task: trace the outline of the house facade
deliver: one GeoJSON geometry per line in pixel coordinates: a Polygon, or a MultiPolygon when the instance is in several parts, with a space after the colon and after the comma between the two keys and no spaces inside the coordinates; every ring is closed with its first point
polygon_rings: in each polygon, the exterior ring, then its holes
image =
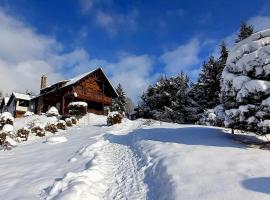
{"type": "Polygon", "coordinates": [[[84,74],[82,74],[69,80],[60,81],[50,86],[47,86],[47,77],[42,75],[41,82],[41,86],[40,95],[32,100],[33,104],[35,104],[37,113],[43,113],[47,111],[50,107],[55,106],[61,115],[67,114],[67,107],[70,102],[79,101],[83,101],[88,103],[88,111],[97,114],[105,114],[105,106],[111,106],[113,98],[117,97],[117,93],[105,74],[101,67],[94,70],[84,74]]]}
{"type": "Polygon", "coordinates": [[[24,94],[13,92],[11,96],[9,97],[8,102],[7,102],[5,107],[3,107],[2,112],[9,112],[15,117],[21,117],[28,111],[29,111],[33,112],[35,109],[35,105],[31,102],[32,96],[27,94],[24,94]]]}

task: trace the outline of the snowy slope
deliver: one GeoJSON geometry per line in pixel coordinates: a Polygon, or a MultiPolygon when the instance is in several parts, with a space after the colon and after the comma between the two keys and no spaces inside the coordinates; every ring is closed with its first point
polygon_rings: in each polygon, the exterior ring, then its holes
{"type": "Polygon", "coordinates": [[[269,199],[270,191],[270,169],[269,151],[248,148],[234,141],[220,129],[209,127],[189,125],[181,125],[142,120],[131,121],[125,120],[122,124],[109,127],[105,126],[106,118],[94,115],[90,115],[81,120],[80,125],[47,138],[33,138],[10,151],[0,152],[0,199],[45,199],[86,200],[93,199],[132,199],[136,200],[145,199],[230,199],[269,199]]]}

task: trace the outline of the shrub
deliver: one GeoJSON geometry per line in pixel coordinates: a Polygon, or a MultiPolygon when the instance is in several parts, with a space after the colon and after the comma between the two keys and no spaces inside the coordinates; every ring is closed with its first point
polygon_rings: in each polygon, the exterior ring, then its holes
{"type": "Polygon", "coordinates": [[[0,144],[1,146],[4,145],[5,139],[6,141],[6,136],[8,136],[4,133],[0,133],[0,144]]]}
{"type": "Polygon", "coordinates": [[[59,120],[56,124],[57,128],[62,130],[66,130],[67,126],[66,128],[66,122],[63,120],[59,120]]]}
{"type": "Polygon", "coordinates": [[[74,117],[69,118],[71,119],[73,125],[74,123],[74,125],[77,124],[77,119],[74,117]]]}
{"type": "Polygon", "coordinates": [[[45,132],[44,128],[43,128],[40,126],[34,126],[31,130],[32,133],[36,133],[36,136],[42,137],[45,136],[45,132]]]}
{"type": "Polygon", "coordinates": [[[113,112],[109,113],[109,114],[107,118],[107,123],[109,126],[119,123],[123,122],[122,121],[123,116],[118,112],[113,112]]]}
{"type": "Polygon", "coordinates": [[[52,133],[56,133],[58,130],[56,125],[51,123],[49,123],[45,126],[45,130],[52,133]]]}
{"type": "Polygon", "coordinates": [[[0,128],[1,128],[6,124],[8,124],[13,125],[14,121],[14,119],[12,115],[10,114],[12,113],[6,112],[5,112],[1,114],[0,119],[0,128]]]}
{"type": "Polygon", "coordinates": [[[66,126],[71,127],[72,127],[73,123],[72,125],[72,121],[71,118],[66,118],[65,121],[66,122],[66,126]]]}
{"type": "Polygon", "coordinates": [[[15,141],[9,136],[4,133],[0,133],[0,144],[5,150],[9,150],[13,148],[11,147],[15,147],[17,145],[16,141],[15,141]]]}
{"type": "Polygon", "coordinates": [[[21,138],[25,139],[25,141],[27,141],[30,133],[30,130],[28,128],[24,127],[20,129],[17,131],[17,136],[21,138]]]}
{"type": "Polygon", "coordinates": [[[46,113],[47,117],[58,116],[59,116],[59,113],[56,107],[51,107],[46,113]]]}
{"type": "Polygon", "coordinates": [[[87,103],[85,102],[71,102],[68,106],[68,108],[67,106],[68,112],[69,114],[77,117],[78,118],[79,118],[87,114],[87,103]]]}

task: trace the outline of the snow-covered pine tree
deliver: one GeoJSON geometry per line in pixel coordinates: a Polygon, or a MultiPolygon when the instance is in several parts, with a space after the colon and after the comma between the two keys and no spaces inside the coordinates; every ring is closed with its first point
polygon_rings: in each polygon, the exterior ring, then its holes
{"type": "Polygon", "coordinates": [[[118,97],[114,98],[112,102],[111,111],[114,111],[125,112],[126,102],[126,95],[121,84],[118,84],[117,89],[116,87],[116,91],[118,95],[118,97]]]}
{"type": "Polygon", "coordinates": [[[189,87],[190,89],[189,77],[182,72],[178,75],[169,79],[162,77],[153,86],[149,86],[147,90],[143,93],[142,98],[142,102],[140,103],[138,108],[140,117],[156,119],[161,121],[183,123],[191,123],[196,121],[198,119],[193,115],[198,113],[198,106],[194,100],[189,97],[189,87]],[[196,120],[193,119],[196,118],[196,120]]]}
{"type": "Polygon", "coordinates": [[[270,30],[268,29],[254,34],[237,44],[231,51],[227,60],[227,62],[222,74],[221,100],[224,105],[225,111],[225,119],[224,124],[228,127],[253,131],[260,133],[269,133],[270,129],[270,50],[270,30]]]}
{"type": "Polygon", "coordinates": [[[252,25],[248,25],[246,22],[242,22],[240,26],[240,29],[238,35],[237,34],[237,39],[234,41],[237,43],[243,40],[253,34],[253,27],[252,25]]]}
{"type": "Polygon", "coordinates": [[[208,61],[203,63],[203,67],[201,73],[199,74],[198,83],[194,84],[191,92],[193,97],[195,101],[205,109],[209,108],[213,108],[215,106],[219,104],[220,81],[219,76],[220,78],[220,66],[218,61],[212,56],[211,56],[208,61]]]}
{"type": "Polygon", "coordinates": [[[223,41],[220,46],[219,53],[219,58],[215,59],[213,56],[209,57],[208,61],[203,63],[203,67],[198,79],[197,83],[191,85],[191,93],[190,91],[191,96],[202,108],[207,109],[212,109],[220,103],[219,97],[220,87],[220,81],[222,72],[225,66],[226,61],[228,56],[228,51],[225,43],[223,41]]]}

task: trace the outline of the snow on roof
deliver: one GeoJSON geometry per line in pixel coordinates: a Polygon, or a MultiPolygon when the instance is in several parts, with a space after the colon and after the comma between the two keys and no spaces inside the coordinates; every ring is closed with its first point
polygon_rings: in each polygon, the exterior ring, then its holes
{"type": "Polygon", "coordinates": [[[19,93],[13,92],[14,97],[18,99],[29,100],[33,99],[32,98],[30,95],[26,94],[19,93]]]}

